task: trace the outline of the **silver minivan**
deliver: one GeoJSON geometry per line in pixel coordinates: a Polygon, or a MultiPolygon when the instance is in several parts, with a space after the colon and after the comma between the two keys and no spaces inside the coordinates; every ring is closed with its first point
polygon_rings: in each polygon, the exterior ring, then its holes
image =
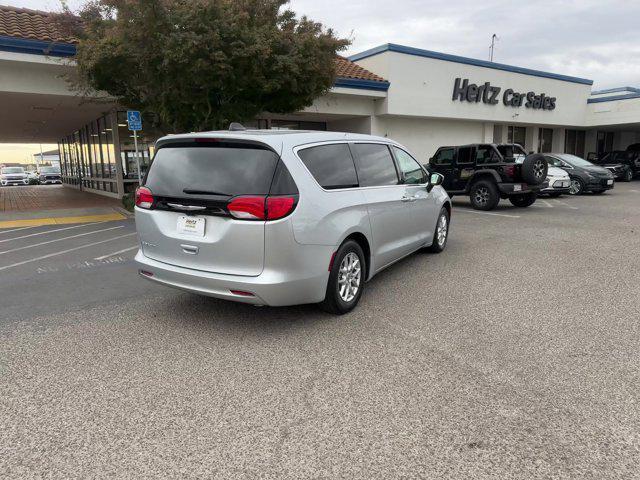
{"type": "Polygon", "coordinates": [[[386,138],[355,134],[331,132],[244,130],[166,136],[157,141],[154,159],[141,187],[136,192],[135,215],[141,248],[135,257],[141,276],[165,285],[213,297],[258,305],[279,306],[319,302],[325,310],[338,314],[349,312],[359,301],[366,281],[391,264],[422,248],[438,253],[446,247],[452,203],[441,185],[442,175],[429,175],[406,148],[386,138]]]}

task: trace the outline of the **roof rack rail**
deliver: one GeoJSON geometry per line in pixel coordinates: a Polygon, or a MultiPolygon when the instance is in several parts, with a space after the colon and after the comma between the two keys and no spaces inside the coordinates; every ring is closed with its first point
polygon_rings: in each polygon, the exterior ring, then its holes
{"type": "Polygon", "coordinates": [[[241,123],[237,122],[231,122],[229,126],[229,131],[245,131],[246,129],[241,123]]]}

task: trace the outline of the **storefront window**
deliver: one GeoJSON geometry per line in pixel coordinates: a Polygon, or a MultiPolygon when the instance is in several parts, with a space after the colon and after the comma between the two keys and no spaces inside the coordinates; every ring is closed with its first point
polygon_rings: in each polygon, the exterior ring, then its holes
{"type": "Polygon", "coordinates": [[[571,154],[579,157],[584,159],[585,139],[585,131],[581,130],[567,129],[565,133],[565,153],[571,154]]]}
{"type": "Polygon", "coordinates": [[[549,128],[539,128],[539,134],[538,153],[551,153],[552,151],[553,133],[553,129],[549,128]]]}
{"type": "Polygon", "coordinates": [[[524,147],[526,142],[526,127],[508,126],[508,143],[516,143],[524,147]]]}
{"type": "Polygon", "coordinates": [[[598,131],[597,134],[597,151],[598,157],[613,150],[614,132],[608,132],[598,131]]]}
{"type": "Polygon", "coordinates": [[[59,148],[63,178],[65,183],[95,190],[100,190],[117,194],[117,181],[115,148],[113,144],[113,135],[110,115],[105,115],[85,125],[75,132],[59,140],[59,148]]]}

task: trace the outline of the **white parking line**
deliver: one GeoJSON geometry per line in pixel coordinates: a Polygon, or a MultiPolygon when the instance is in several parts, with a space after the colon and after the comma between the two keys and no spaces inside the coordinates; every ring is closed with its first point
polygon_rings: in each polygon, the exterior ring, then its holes
{"type": "Polygon", "coordinates": [[[635,193],[640,193],[640,191],[634,189],[630,189],[629,191],[635,193]]]}
{"type": "Polygon", "coordinates": [[[543,199],[537,199],[545,205],[550,208],[553,208],[553,205],[552,205],[547,201],[543,199]]]}
{"type": "Polygon", "coordinates": [[[36,226],[29,226],[25,227],[15,228],[13,229],[0,231],[0,234],[9,233],[18,231],[26,229],[37,228],[36,226]]]}
{"type": "Polygon", "coordinates": [[[58,239],[42,242],[36,244],[15,248],[8,250],[0,252],[0,256],[1,255],[31,248],[52,243],[80,237],[93,234],[116,229],[124,228],[124,225],[95,231],[88,232],[58,239]]]}
{"type": "Polygon", "coordinates": [[[132,247],[120,250],[107,255],[104,255],[99,257],[95,257],[94,260],[100,261],[129,251],[135,250],[139,248],[138,245],[132,247]]]}
{"type": "Polygon", "coordinates": [[[468,213],[472,213],[486,215],[498,216],[510,218],[520,218],[520,216],[518,215],[513,215],[497,213],[481,211],[479,211],[463,208],[458,207],[454,209],[454,213],[459,212],[468,213]]]}
{"type": "Polygon", "coordinates": [[[0,267],[0,271],[30,263],[42,260],[56,256],[61,255],[84,248],[101,244],[105,243],[122,238],[129,237],[137,234],[135,233],[131,233],[123,235],[100,241],[88,244],[45,255],[40,257],[34,258],[16,263],[9,265],[0,267]]]}
{"type": "Polygon", "coordinates": [[[579,210],[579,208],[572,206],[567,203],[557,199],[552,200],[570,209],[577,210],[579,210]]]}
{"type": "MultiPolygon", "coordinates": [[[[21,236],[8,239],[0,240],[0,243],[9,242],[9,241],[18,240],[35,236],[51,233],[72,229],[79,228],[86,226],[94,225],[99,222],[93,222],[91,223],[62,228],[35,233],[21,236]]],[[[33,228],[31,227],[25,227],[28,228],[33,228]]]]}

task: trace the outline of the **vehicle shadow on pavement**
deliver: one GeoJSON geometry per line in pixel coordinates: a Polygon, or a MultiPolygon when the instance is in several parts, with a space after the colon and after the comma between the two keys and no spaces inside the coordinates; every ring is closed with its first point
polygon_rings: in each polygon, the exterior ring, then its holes
{"type": "Polygon", "coordinates": [[[422,250],[412,254],[379,273],[367,284],[362,298],[358,306],[350,313],[340,316],[330,314],[323,311],[315,304],[298,305],[282,307],[256,306],[228,301],[186,292],[177,292],[167,289],[171,294],[163,296],[153,307],[152,316],[178,328],[210,329],[248,332],[262,332],[289,331],[316,325],[333,325],[339,323],[352,323],[357,319],[380,315],[384,316],[395,315],[394,311],[407,302],[420,300],[422,295],[427,300],[436,280],[433,274],[446,269],[452,260],[451,253],[455,251],[458,242],[452,238],[447,248],[449,254],[434,255],[422,250]],[[414,288],[406,289],[406,277],[420,279],[414,288]]]}
{"type": "Polygon", "coordinates": [[[249,330],[259,331],[279,329],[286,330],[299,327],[317,322],[324,322],[339,318],[322,311],[314,304],[283,307],[256,306],[213,298],[184,292],[166,297],[156,305],[157,309],[153,313],[158,314],[158,318],[170,323],[179,324],[180,328],[191,327],[198,329],[212,327],[216,330],[241,330],[245,332],[249,330]],[[173,312],[169,316],[165,312],[173,312]]]}

